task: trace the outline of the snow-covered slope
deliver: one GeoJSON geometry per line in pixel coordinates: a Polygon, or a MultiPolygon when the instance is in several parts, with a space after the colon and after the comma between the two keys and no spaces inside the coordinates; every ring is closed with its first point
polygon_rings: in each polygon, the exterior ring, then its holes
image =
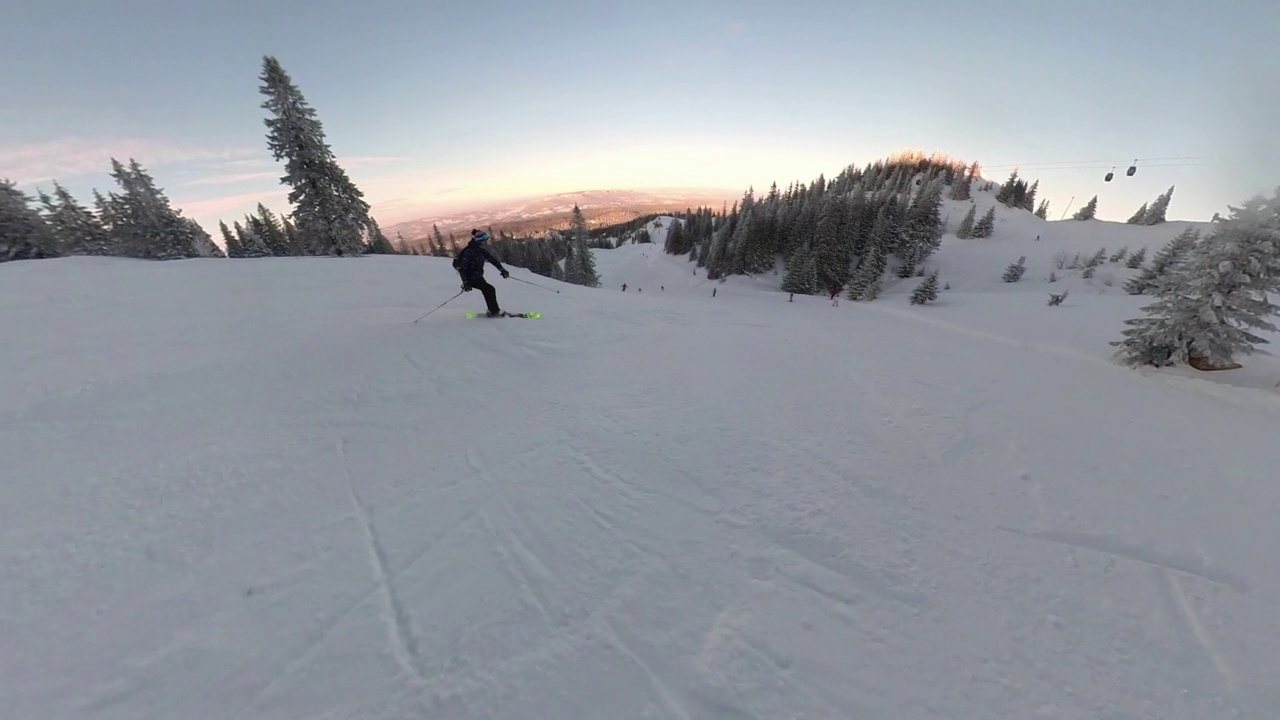
{"type": "Polygon", "coordinates": [[[1086,222],[1019,239],[1006,222],[998,239],[948,243],[932,262],[952,285],[935,306],[908,306],[909,280],[868,304],[783,295],[772,277],[709,283],[686,260],[660,256],[657,243],[598,252],[604,288],[566,286],[519,271],[514,275],[563,292],[499,280],[506,309],[544,311],[542,320],[465,320],[482,300],[472,292],[416,324],[411,321],[457,292],[449,261],[429,258],[199,260],[165,263],[79,258],[0,265],[0,458],[0,715],[17,718],[841,718],[1255,718],[1279,716],[1280,485],[1275,482],[1280,410],[1272,390],[1231,386],[1228,372],[1189,380],[1110,365],[1106,343],[1141,299],[1073,277],[1065,305],[1048,308],[1045,258],[1070,241],[1091,252],[1119,228],[1086,222]],[[1030,259],[1023,283],[1000,284],[999,273],[1022,253],[1030,259]]]}

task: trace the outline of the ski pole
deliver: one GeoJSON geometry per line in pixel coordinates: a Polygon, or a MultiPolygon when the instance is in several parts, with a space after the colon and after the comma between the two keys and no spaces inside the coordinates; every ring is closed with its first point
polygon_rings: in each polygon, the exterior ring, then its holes
{"type": "Polygon", "coordinates": [[[543,289],[549,290],[557,293],[557,294],[561,291],[551,288],[547,287],[525,280],[509,275],[508,277],[511,279],[515,279],[518,281],[543,289]]]}
{"type": "Polygon", "coordinates": [[[461,295],[466,291],[459,291],[459,293],[442,303],[438,306],[432,310],[426,313],[412,323],[415,324],[426,317],[438,310],[461,295]]]}

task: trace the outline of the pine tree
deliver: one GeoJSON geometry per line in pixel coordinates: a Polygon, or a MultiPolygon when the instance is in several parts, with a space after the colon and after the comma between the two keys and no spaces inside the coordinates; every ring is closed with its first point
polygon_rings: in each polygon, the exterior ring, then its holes
{"type": "Polygon", "coordinates": [[[1127,221],[1127,224],[1143,224],[1148,210],[1148,203],[1144,203],[1127,221]]]}
{"type": "Polygon", "coordinates": [[[293,216],[305,244],[318,254],[358,256],[365,252],[364,233],[370,225],[369,208],[362,194],[339,165],[325,138],[321,123],[297,87],[274,57],[264,56],[260,93],[268,98],[261,105],[274,116],[266,119],[268,145],[277,161],[286,159],[286,175],[281,181],[292,188],[287,200],[294,206],[293,216]]]}
{"type": "Polygon", "coordinates": [[[289,242],[277,216],[263,204],[259,203],[257,207],[257,221],[254,226],[260,237],[263,244],[272,255],[279,256],[287,256],[292,254],[289,242]]]}
{"type": "Polygon", "coordinates": [[[938,295],[938,271],[934,270],[914,289],[910,296],[910,303],[913,305],[921,305],[936,300],[938,295]]]}
{"type": "Polygon", "coordinates": [[[1132,253],[1125,262],[1125,266],[1130,269],[1136,269],[1140,267],[1145,260],[1147,252],[1147,248],[1145,246],[1135,253],[1132,253]]]}
{"type": "Polygon", "coordinates": [[[180,218],[180,222],[185,230],[185,236],[196,257],[208,257],[225,258],[226,256],[222,249],[213,240],[209,233],[192,218],[180,218]]]}
{"type": "Polygon", "coordinates": [[[950,189],[949,198],[956,201],[965,201],[971,199],[972,185],[973,178],[971,176],[957,177],[953,182],[950,189]]]}
{"type": "Polygon", "coordinates": [[[1001,187],[996,196],[996,201],[1002,204],[1009,206],[1015,205],[1017,198],[1015,197],[1020,180],[1016,168],[1001,187]]]}
{"type": "Polygon", "coordinates": [[[372,254],[397,254],[395,249],[389,240],[382,231],[376,221],[370,218],[370,232],[371,240],[368,247],[368,252],[372,254]]]}
{"type": "Polygon", "coordinates": [[[1041,200],[1034,213],[1038,217],[1045,220],[1048,220],[1049,205],[1049,201],[1046,199],[1041,200]]]}
{"type": "Polygon", "coordinates": [[[1037,178],[1026,191],[1018,205],[1019,208],[1031,211],[1036,207],[1036,197],[1038,190],[1038,180],[1037,178]]]}
{"type": "Polygon", "coordinates": [[[969,210],[963,218],[956,232],[957,239],[968,239],[973,237],[974,228],[976,217],[976,204],[971,204],[969,210]]]}
{"type": "Polygon", "coordinates": [[[986,238],[991,236],[994,230],[995,218],[995,207],[993,204],[975,226],[972,234],[974,238],[986,238]]]}
{"type": "Polygon", "coordinates": [[[907,278],[912,276],[918,266],[926,260],[939,248],[943,232],[941,210],[943,204],[940,181],[936,180],[925,187],[916,197],[907,212],[902,235],[902,243],[898,252],[900,263],[897,274],[899,278],[907,278]]]}
{"type": "Polygon", "coordinates": [[[1172,185],[1167,191],[1159,196],[1147,209],[1143,216],[1141,223],[1147,225],[1154,225],[1166,222],[1167,209],[1170,203],[1174,188],[1172,185]]]}
{"type": "Polygon", "coordinates": [[[589,233],[585,219],[579,207],[575,204],[572,214],[569,252],[564,262],[564,281],[575,284],[599,288],[601,283],[596,269],[594,256],[589,246],[589,233]]]}
{"type": "MultiPolygon", "coordinates": [[[[1146,293],[1154,288],[1176,264],[1189,255],[1200,241],[1200,233],[1198,229],[1188,228],[1165,244],[1156,254],[1151,265],[1129,279],[1124,286],[1126,292],[1134,295],[1146,293]]],[[[1137,269],[1145,257],[1146,247],[1141,250],[1142,256],[1137,255],[1131,256],[1130,261],[1138,257],[1138,262],[1130,266],[1137,269]]]]}
{"type": "Polygon", "coordinates": [[[98,196],[102,208],[99,214],[122,255],[145,259],[166,260],[199,257],[209,249],[204,243],[208,233],[203,235],[175,210],[162,190],[158,188],[149,173],[133,158],[127,167],[112,157],[112,175],[122,190],[121,194],[111,193],[105,200],[98,196]]]}
{"type": "Polygon", "coordinates": [[[1002,276],[1003,282],[1010,283],[1018,282],[1022,277],[1026,269],[1025,265],[1026,257],[1022,255],[1018,261],[1007,266],[1006,270],[1002,276]]]}
{"type": "Polygon", "coordinates": [[[55,235],[60,253],[66,255],[108,256],[118,254],[110,235],[99,219],[86,207],[82,205],[59,183],[54,182],[54,193],[52,197],[41,191],[38,196],[45,211],[44,217],[55,235]]]}
{"type": "Polygon", "coordinates": [[[818,286],[818,278],[815,260],[810,243],[805,243],[791,255],[786,264],[786,270],[781,287],[782,291],[790,293],[798,293],[808,295],[815,293],[818,286]]]}
{"type": "Polygon", "coordinates": [[[239,257],[246,258],[254,258],[267,257],[272,255],[251,225],[248,229],[237,222],[232,225],[237,238],[237,244],[240,253],[239,257]]]}
{"type": "Polygon", "coordinates": [[[228,227],[224,221],[219,221],[219,229],[222,237],[225,253],[228,258],[238,258],[243,257],[243,252],[240,246],[239,238],[228,227]]]}
{"type": "Polygon", "coordinates": [[[1108,262],[1113,263],[1118,263],[1125,259],[1128,253],[1128,249],[1125,245],[1108,257],[1108,262]]]}
{"type": "Polygon", "coordinates": [[[1269,341],[1252,330],[1275,332],[1276,326],[1266,319],[1280,309],[1269,301],[1269,295],[1280,292],[1280,231],[1242,223],[1220,225],[1213,235],[1200,243],[1156,282],[1154,289],[1157,301],[1143,308],[1146,317],[1128,320],[1123,340],[1111,343],[1119,347],[1118,356],[1127,364],[1160,366],[1198,360],[1218,367],[1230,365],[1236,354],[1253,352],[1256,346],[1269,341]]]}
{"type": "Polygon", "coordinates": [[[58,257],[56,241],[53,230],[30,203],[30,198],[17,188],[16,184],[6,179],[0,179],[0,262],[58,257]]]}
{"type": "Polygon", "coordinates": [[[862,260],[852,278],[849,288],[848,297],[853,300],[874,300],[878,295],[882,279],[887,263],[887,256],[881,244],[873,241],[866,256],[862,260]]]}
{"type": "Polygon", "coordinates": [[[1098,204],[1098,197],[1096,194],[1088,203],[1073,215],[1073,220],[1090,220],[1095,218],[1098,204]]]}

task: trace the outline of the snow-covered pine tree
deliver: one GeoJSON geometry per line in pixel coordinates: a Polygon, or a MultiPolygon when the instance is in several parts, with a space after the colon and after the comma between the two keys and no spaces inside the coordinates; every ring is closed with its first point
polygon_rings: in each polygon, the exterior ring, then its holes
{"type": "Polygon", "coordinates": [[[238,236],[231,231],[224,221],[219,221],[219,229],[222,237],[225,253],[228,258],[239,258],[243,256],[238,236]]]}
{"type": "Polygon", "coordinates": [[[251,225],[247,229],[238,222],[234,222],[233,228],[237,238],[237,243],[240,253],[239,257],[246,258],[254,258],[267,257],[272,255],[251,225]]]}
{"type": "Polygon", "coordinates": [[[1123,340],[1113,342],[1121,359],[1129,365],[1165,365],[1190,362],[1202,367],[1231,367],[1237,354],[1253,353],[1255,346],[1269,342],[1253,330],[1276,331],[1276,327],[1267,319],[1279,310],[1268,298],[1280,291],[1280,230],[1243,222],[1220,224],[1209,238],[1199,243],[1165,271],[1152,288],[1158,299],[1143,309],[1147,317],[1128,320],[1123,340]]]}
{"type": "MultiPolygon", "coordinates": [[[[882,244],[873,239],[867,253],[854,273],[849,286],[848,297],[853,300],[873,300],[878,294],[884,272],[887,266],[887,254],[884,250],[882,244]]],[[[877,227],[882,224],[878,220],[877,227]]]]}
{"type": "Polygon", "coordinates": [[[292,254],[284,229],[275,213],[260,202],[257,207],[257,223],[254,223],[254,229],[258,233],[263,244],[272,255],[279,256],[287,256],[292,254]]]}
{"type": "Polygon", "coordinates": [[[971,204],[969,210],[963,218],[956,232],[957,239],[968,239],[972,237],[976,218],[976,204],[971,204]]]}
{"type": "Polygon", "coordinates": [[[1041,199],[1034,213],[1038,217],[1047,221],[1049,210],[1049,201],[1046,199],[1041,199]]]}
{"type": "Polygon", "coordinates": [[[58,257],[57,242],[53,230],[31,204],[31,199],[12,182],[6,179],[0,179],[0,262],[58,257]]]}
{"type": "Polygon", "coordinates": [[[1147,209],[1142,219],[1142,224],[1149,225],[1154,225],[1166,222],[1167,209],[1170,203],[1172,195],[1174,191],[1174,186],[1171,186],[1167,191],[1159,196],[1147,209]]]}
{"type": "Polygon", "coordinates": [[[921,305],[936,300],[938,295],[938,270],[934,270],[914,289],[910,296],[910,303],[913,305],[921,305]]]}
{"type": "Polygon", "coordinates": [[[59,252],[64,255],[108,256],[118,254],[110,235],[99,219],[86,207],[77,202],[67,189],[55,181],[53,197],[42,191],[38,197],[44,209],[44,217],[55,235],[59,252]]]}
{"type": "Polygon", "coordinates": [[[850,246],[844,242],[845,238],[843,231],[847,206],[844,198],[835,193],[828,193],[820,202],[818,219],[811,243],[811,250],[816,269],[818,286],[824,289],[843,287],[849,281],[849,268],[851,260],[850,246]]]}
{"type": "Polygon", "coordinates": [[[1130,269],[1138,269],[1146,259],[1147,249],[1144,245],[1139,251],[1130,254],[1130,256],[1124,262],[1126,267],[1130,269]]]}
{"type": "Polygon", "coordinates": [[[147,171],[133,158],[127,167],[112,157],[112,176],[123,190],[121,194],[112,193],[103,202],[106,206],[99,214],[123,256],[146,259],[165,260],[198,257],[207,249],[199,236],[179,213],[171,207],[168,199],[147,171]]]}
{"type": "Polygon", "coordinates": [[[596,269],[594,256],[589,246],[589,233],[584,216],[576,203],[572,213],[571,237],[568,256],[566,257],[564,271],[564,281],[590,287],[600,287],[601,282],[596,269]]]}
{"type": "Polygon", "coordinates": [[[370,241],[368,247],[368,252],[372,254],[397,254],[394,247],[385,235],[376,221],[370,216],[369,223],[369,231],[370,241]]]}
{"type": "Polygon", "coordinates": [[[1143,224],[1148,210],[1148,203],[1144,203],[1127,221],[1127,224],[1143,224]]]}
{"type": "Polygon", "coordinates": [[[1128,249],[1125,245],[1108,257],[1108,262],[1113,263],[1118,263],[1125,259],[1128,253],[1128,249]]]}
{"type": "Polygon", "coordinates": [[[1018,173],[1016,168],[1001,187],[996,196],[996,201],[1002,204],[1011,205],[1015,203],[1015,196],[1019,180],[1018,173]]]}
{"type": "Polygon", "coordinates": [[[1095,218],[1098,204],[1098,196],[1094,195],[1090,201],[1072,216],[1074,220],[1090,220],[1095,218]]]}
{"type": "Polygon", "coordinates": [[[1023,197],[1019,207],[1033,213],[1036,206],[1036,197],[1038,190],[1038,178],[1031,185],[1023,197]]]}
{"type": "Polygon", "coordinates": [[[965,201],[971,199],[973,177],[958,173],[951,186],[949,194],[949,199],[957,201],[965,201]]]}
{"type": "Polygon", "coordinates": [[[920,265],[938,249],[943,233],[941,211],[943,205],[941,180],[939,178],[925,186],[915,198],[908,209],[904,225],[901,244],[897,254],[900,260],[897,276],[904,279],[912,276],[920,265]]]}
{"type": "Polygon", "coordinates": [[[180,221],[184,229],[187,239],[196,257],[208,257],[225,258],[226,256],[222,248],[215,243],[209,233],[194,219],[182,217],[180,221]]]}
{"type": "Polygon", "coordinates": [[[973,238],[988,238],[993,234],[995,222],[995,207],[993,204],[980,220],[975,224],[972,234],[973,238]]]}
{"type": "Polygon", "coordinates": [[[815,261],[810,243],[806,243],[797,249],[787,261],[785,274],[780,289],[785,292],[809,295],[817,292],[818,279],[815,261]]]}
{"type": "Polygon", "coordinates": [[[286,174],[282,182],[292,187],[287,200],[294,206],[293,216],[304,244],[318,254],[357,256],[365,253],[364,231],[369,227],[369,207],[362,194],[339,165],[325,138],[322,126],[315,113],[276,58],[265,55],[259,91],[267,98],[261,105],[274,116],[264,120],[268,129],[267,142],[275,160],[286,160],[286,174]]]}
{"type": "Polygon", "coordinates": [[[1087,268],[1095,268],[1101,265],[1106,258],[1106,247],[1101,247],[1085,261],[1084,266],[1087,268]]]}
{"type": "Polygon", "coordinates": [[[1026,260],[1026,256],[1021,256],[1017,262],[1009,265],[1002,276],[1002,280],[1007,283],[1011,283],[1018,282],[1022,277],[1026,269],[1025,264],[1026,260]]]}
{"type": "MultiPolygon", "coordinates": [[[[1134,295],[1148,293],[1172,268],[1192,251],[1200,241],[1200,231],[1193,228],[1188,228],[1166,243],[1156,254],[1151,265],[1129,279],[1124,286],[1126,292],[1134,295]]],[[[1141,260],[1130,267],[1138,268],[1141,264],[1141,260]]],[[[1145,247],[1141,250],[1145,257],[1145,247]]]]}

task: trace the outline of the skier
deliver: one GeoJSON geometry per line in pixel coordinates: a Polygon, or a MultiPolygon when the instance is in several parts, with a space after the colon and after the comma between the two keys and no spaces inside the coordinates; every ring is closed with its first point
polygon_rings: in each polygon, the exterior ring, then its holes
{"type": "Polygon", "coordinates": [[[458,272],[462,281],[462,289],[467,292],[475,288],[480,289],[485,299],[489,317],[499,317],[502,313],[497,300],[495,288],[484,279],[484,264],[487,260],[496,267],[504,279],[509,277],[509,273],[497,259],[484,247],[484,243],[490,239],[489,233],[473,228],[470,241],[453,260],[453,266],[458,272]]]}

